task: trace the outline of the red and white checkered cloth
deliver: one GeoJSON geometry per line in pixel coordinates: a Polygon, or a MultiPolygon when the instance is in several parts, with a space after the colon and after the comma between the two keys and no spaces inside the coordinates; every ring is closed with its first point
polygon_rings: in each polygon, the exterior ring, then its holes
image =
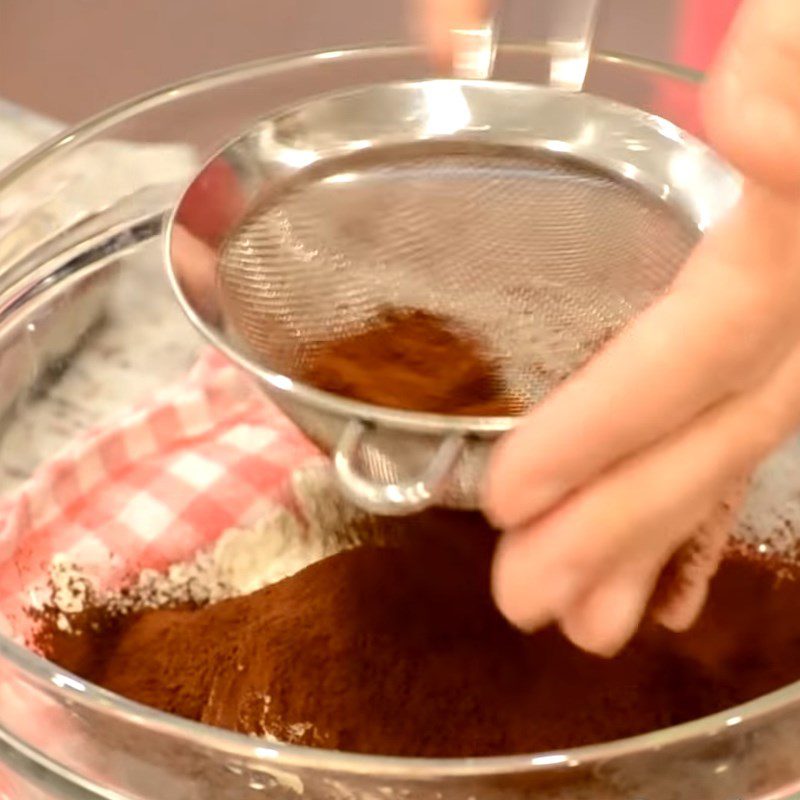
{"type": "Polygon", "coordinates": [[[25,632],[25,611],[32,587],[43,585],[52,556],[60,552],[93,575],[100,589],[115,585],[144,568],[160,569],[189,558],[216,539],[227,527],[251,525],[276,502],[289,502],[289,473],[318,452],[240,371],[215,352],[204,357],[185,380],[160,392],[146,404],[132,409],[109,427],[89,432],[41,468],[20,491],[0,504],[0,631],[20,638],[25,632]]]}
{"type": "MultiPolygon", "coordinates": [[[[92,575],[100,589],[117,585],[145,568],[161,569],[194,556],[232,526],[249,526],[277,503],[291,504],[290,474],[319,453],[248,378],[214,351],[204,356],[188,377],[102,428],[88,432],[47,463],[14,496],[0,500],[0,633],[25,641],[32,623],[27,613],[33,591],[46,590],[52,556],[62,553],[92,575]]],[[[27,685],[25,680],[3,666],[0,670],[0,701],[5,719],[14,719],[15,733],[40,743],[45,735],[49,756],[68,765],[86,741],[74,732],[68,710],[27,685]]],[[[0,800],[32,800],[32,786],[0,767],[0,800]]]]}

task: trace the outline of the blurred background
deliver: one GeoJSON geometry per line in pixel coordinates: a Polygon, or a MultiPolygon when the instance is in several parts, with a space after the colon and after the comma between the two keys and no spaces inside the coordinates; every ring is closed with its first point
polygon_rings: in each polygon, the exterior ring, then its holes
{"type": "MultiPolygon", "coordinates": [[[[363,43],[409,40],[406,0],[0,0],[0,97],[70,123],[128,97],[193,74],[239,62],[301,50],[327,48],[363,43]]],[[[712,27],[724,27],[737,0],[605,0],[596,41],[599,47],[662,60],[682,62],[704,68],[719,34],[712,27]]],[[[544,0],[506,0],[501,34],[504,41],[523,41],[543,33],[554,0],[544,0]]]]}

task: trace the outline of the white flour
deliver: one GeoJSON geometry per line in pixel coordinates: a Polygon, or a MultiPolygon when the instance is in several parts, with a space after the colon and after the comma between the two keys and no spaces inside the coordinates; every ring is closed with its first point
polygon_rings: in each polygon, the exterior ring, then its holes
{"type": "Polygon", "coordinates": [[[298,470],[292,477],[292,486],[297,505],[297,512],[277,504],[251,528],[225,530],[212,549],[200,552],[190,561],[174,564],[164,572],[144,569],[132,584],[110,593],[98,593],[91,577],[62,556],[54,557],[49,567],[50,597],[36,605],[54,607],[57,612],[56,624],[63,630],[70,630],[70,617],[81,612],[90,604],[99,604],[122,612],[135,609],[159,607],[169,603],[208,603],[251,592],[289,576],[318,560],[354,544],[362,538],[353,532],[364,515],[341,498],[326,463],[315,463],[298,470]]]}

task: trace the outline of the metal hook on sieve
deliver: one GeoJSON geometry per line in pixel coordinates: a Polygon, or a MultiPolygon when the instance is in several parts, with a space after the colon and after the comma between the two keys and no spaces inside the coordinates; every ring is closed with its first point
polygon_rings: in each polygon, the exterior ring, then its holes
{"type": "MultiPolygon", "coordinates": [[[[578,92],[583,90],[590,59],[600,4],[601,0],[555,0],[548,39],[551,50],[549,85],[558,90],[578,92]]],[[[500,2],[488,3],[486,18],[475,28],[452,30],[453,50],[453,77],[463,80],[483,80],[491,78],[496,57],[500,7],[500,2]]]]}
{"type": "Polygon", "coordinates": [[[467,29],[455,29],[451,31],[451,35],[453,43],[453,77],[462,80],[485,80],[491,77],[496,56],[497,44],[498,10],[490,4],[485,18],[478,27],[467,29]]]}
{"type": "Polygon", "coordinates": [[[333,455],[334,468],[341,487],[346,495],[363,510],[371,513],[396,516],[413,514],[436,504],[464,450],[464,436],[452,435],[444,439],[428,466],[419,477],[402,482],[378,484],[360,475],[355,466],[365,436],[370,428],[359,420],[351,420],[346,426],[333,455]]]}

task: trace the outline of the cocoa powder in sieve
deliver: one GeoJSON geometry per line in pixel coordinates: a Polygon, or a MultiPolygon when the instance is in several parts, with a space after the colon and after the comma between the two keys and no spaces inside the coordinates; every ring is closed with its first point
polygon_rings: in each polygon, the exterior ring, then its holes
{"type": "Polygon", "coordinates": [[[520,410],[503,383],[498,365],[489,359],[476,339],[444,318],[416,309],[386,309],[367,322],[365,327],[351,334],[318,343],[311,348],[296,377],[312,386],[345,397],[386,407],[445,414],[503,416],[515,414],[520,410]]]}
{"type": "Polygon", "coordinates": [[[731,707],[800,678],[800,582],[793,564],[747,552],[728,554],[716,576],[702,617],[692,630],[679,636],[647,623],[627,649],[612,661],[578,652],[553,628],[527,636],[509,626],[496,611],[489,590],[489,571],[496,535],[478,515],[434,510],[410,519],[385,521],[393,527],[388,546],[362,546],[323,559],[295,575],[259,591],[200,609],[164,609],[102,620],[94,609],[93,624],[79,634],[54,629],[44,638],[46,655],[63,667],[133,700],[213,725],[303,744],[360,752],[410,756],[472,756],[542,751],[615,739],[683,722],[731,707]]]}

